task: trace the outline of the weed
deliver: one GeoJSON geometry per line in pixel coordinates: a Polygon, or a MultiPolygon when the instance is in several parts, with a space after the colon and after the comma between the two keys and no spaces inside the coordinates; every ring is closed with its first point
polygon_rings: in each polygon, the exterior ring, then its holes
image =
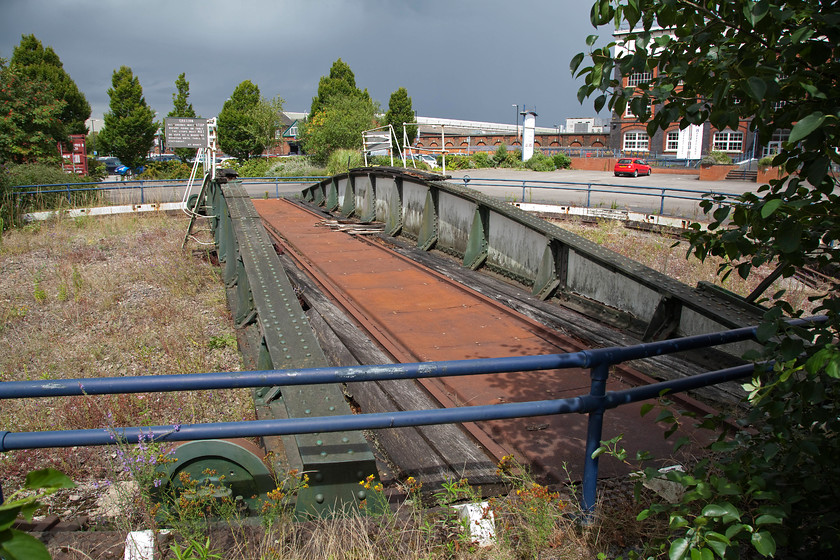
{"type": "Polygon", "coordinates": [[[215,349],[223,349],[228,348],[237,349],[237,341],[235,335],[232,333],[223,333],[225,334],[211,336],[207,347],[212,350],[215,349]]]}
{"type": "MultiPolygon", "coordinates": [[[[289,513],[293,507],[296,496],[300,491],[309,487],[309,476],[305,473],[300,473],[297,469],[292,469],[284,477],[278,478],[275,472],[276,487],[267,493],[265,499],[261,499],[260,515],[263,526],[269,529],[275,525],[279,520],[287,522],[290,518],[289,513]]],[[[273,465],[273,454],[269,454],[266,458],[266,464],[273,465]]]]}
{"type": "Polygon", "coordinates": [[[170,548],[174,556],[175,560],[222,560],[222,554],[211,548],[209,536],[204,542],[193,539],[187,539],[187,546],[183,550],[177,542],[173,543],[170,548]]]}
{"type": "Polygon", "coordinates": [[[48,297],[46,292],[42,286],[42,279],[41,272],[39,271],[34,274],[34,281],[33,296],[36,302],[40,304],[46,303],[48,297]]]}

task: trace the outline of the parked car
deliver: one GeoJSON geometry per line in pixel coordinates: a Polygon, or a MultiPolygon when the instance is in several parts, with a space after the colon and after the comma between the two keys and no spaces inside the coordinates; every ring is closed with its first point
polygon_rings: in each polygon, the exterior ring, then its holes
{"type": "Polygon", "coordinates": [[[640,175],[650,175],[652,171],[651,166],[646,163],[643,159],[635,158],[621,158],[616,162],[614,169],[614,176],[621,176],[623,175],[636,177],[640,175]]]}
{"type": "Polygon", "coordinates": [[[427,154],[406,154],[406,160],[413,160],[419,162],[426,163],[429,167],[433,169],[439,166],[438,165],[435,157],[431,155],[427,154]]]}
{"type": "Polygon", "coordinates": [[[97,158],[100,162],[104,163],[107,174],[114,174],[116,169],[122,165],[119,159],[115,157],[101,157],[97,158]]]}

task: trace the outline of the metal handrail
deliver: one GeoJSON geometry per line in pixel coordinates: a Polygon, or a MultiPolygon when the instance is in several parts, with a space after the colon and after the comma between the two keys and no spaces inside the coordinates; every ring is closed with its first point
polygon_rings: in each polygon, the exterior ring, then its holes
{"type": "MultiPolygon", "coordinates": [[[[407,411],[327,417],[120,428],[33,432],[0,432],[0,451],[54,447],[88,446],[138,442],[152,435],[156,442],[169,442],[207,439],[301,434],[442,424],[538,416],[576,412],[589,414],[581,505],[585,512],[593,512],[597,491],[598,457],[594,455],[601,441],[603,415],[606,410],[630,403],[746,377],[755,370],[751,364],[620,391],[605,391],[610,366],[627,361],[756,338],[757,326],[624,347],[599,348],[566,354],[389,365],[152,376],[10,382],[0,383],[0,399],[252,387],[353,382],[466,375],[580,367],[590,368],[591,385],[589,394],[571,398],[432,410],[407,411]]],[[[791,327],[806,326],[827,321],[826,316],[788,321],[791,327]]]]}
{"type": "MultiPolygon", "coordinates": [[[[145,188],[161,188],[186,187],[189,179],[140,179],[138,180],[73,183],[37,184],[11,187],[12,194],[33,194],[37,195],[65,193],[69,198],[71,193],[84,192],[92,192],[128,190],[140,189],[140,203],[145,204],[145,188]],[[54,187],[63,187],[58,190],[54,187]],[[71,188],[85,186],[84,188],[71,188]]],[[[249,177],[241,178],[242,184],[274,184],[277,198],[279,198],[279,184],[286,182],[317,182],[330,177],[324,176],[307,176],[273,177],[266,176],[262,177],[249,177]]]]}
{"type": "Polygon", "coordinates": [[[653,187],[641,185],[625,185],[605,183],[574,181],[558,181],[536,180],[478,178],[466,176],[460,179],[451,179],[451,183],[459,180],[463,182],[465,187],[473,188],[478,187],[501,187],[514,183],[522,189],[521,201],[525,202],[527,189],[561,190],[587,193],[586,207],[590,207],[592,193],[600,193],[656,197],[660,199],[659,215],[664,214],[664,205],[665,199],[700,201],[707,200],[711,197],[720,198],[715,203],[733,204],[737,203],[739,195],[731,193],[670,187],[653,187]],[[681,194],[668,194],[672,192],[681,194]]]}

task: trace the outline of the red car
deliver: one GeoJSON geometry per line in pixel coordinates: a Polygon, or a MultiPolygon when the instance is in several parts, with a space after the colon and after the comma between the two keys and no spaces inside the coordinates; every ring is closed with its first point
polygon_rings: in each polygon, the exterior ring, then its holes
{"type": "Polygon", "coordinates": [[[640,175],[650,175],[652,171],[651,166],[647,164],[644,160],[636,158],[623,158],[618,160],[614,168],[614,172],[615,176],[619,176],[624,175],[636,177],[640,175]]]}

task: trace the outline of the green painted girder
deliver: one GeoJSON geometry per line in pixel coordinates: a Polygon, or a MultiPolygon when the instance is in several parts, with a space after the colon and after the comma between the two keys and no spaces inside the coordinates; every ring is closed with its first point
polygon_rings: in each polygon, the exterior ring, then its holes
{"type": "MultiPolygon", "coordinates": [[[[224,185],[223,190],[230,210],[229,215],[236,241],[236,260],[241,263],[243,274],[237,274],[237,290],[249,294],[249,298],[238,296],[234,316],[251,319],[249,308],[255,311],[253,319],[259,330],[259,345],[255,361],[260,369],[289,369],[325,367],[329,365],[320,347],[255,209],[239,183],[224,185]]],[[[287,449],[288,467],[307,473],[310,479],[309,488],[300,490],[296,502],[296,512],[301,517],[332,515],[335,510],[359,506],[359,482],[369,475],[377,473],[375,459],[361,431],[320,434],[302,434],[283,440],[295,442],[296,450],[287,449]]],[[[257,406],[267,406],[280,417],[297,418],[353,414],[338,384],[261,388],[254,391],[257,406]]]]}
{"type": "Polygon", "coordinates": [[[438,239],[438,220],[436,198],[437,191],[431,189],[427,191],[421,223],[418,235],[417,247],[422,250],[426,251],[431,249],[438,239]]]}

